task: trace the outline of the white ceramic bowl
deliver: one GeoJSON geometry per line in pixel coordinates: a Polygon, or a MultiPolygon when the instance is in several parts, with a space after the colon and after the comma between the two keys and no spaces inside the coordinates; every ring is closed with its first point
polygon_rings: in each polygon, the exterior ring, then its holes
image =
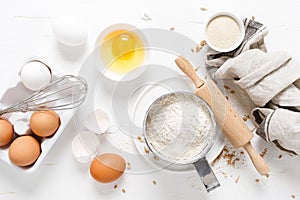
{"type": "Polygon", "coordinates": [[[132,25],[124,23],[119,23],[110,26],[103,30],[99,35],[96,41],[95,46],[97,49],[103,42],[105,37],[110,33],[117,30],[126,30],[134,32],[140,38],[143,43],[143,47],[145,48],[145,55],[143,63],[138,67],[128,73],[122,74],[115,73],[107,69],[107,68],[103,62],[100,51],[99,50],[99,55],[100,63],[101,63],[98,68],[103,75],[111,80],[116,81],[129,81],[134,79],[141,75],[145,71],[146,67],[146,65],[148,62],[149,57],[147,49],[148,44],[146,39],[143,33],[136,27],[132,25]]]}
{"type": "Polygon", "coordinates": [[[230,12],[218,12],[209,17],[209,18],[205,24],[205,40],[209,47],[216,51],[221,52],[229,52],[237,48],[242,42],[245,36],[245,30],[244,25],[241,19],[241,18],[234,14],[230,12]],[[214,18],[218,17],[219,16],[228,16],[232,18],[238,23],[240,30],[240,37],[238,41],[232,46],[229,48],[224,49],[217,47],[210,42],[207,37],[206,31],[209,24],[214,18]]]}

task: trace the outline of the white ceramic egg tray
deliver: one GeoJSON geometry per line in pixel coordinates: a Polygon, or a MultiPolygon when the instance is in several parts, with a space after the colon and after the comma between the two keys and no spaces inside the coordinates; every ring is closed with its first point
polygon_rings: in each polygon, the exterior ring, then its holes
{"type": "MultiPolygon", "coordinates": [[[[60,136],[72,118],[75,110],[67,110],[65,111],[56,111],[60,118],[61,123],[59,128],[53,136],[48,138],[43,138],[39,140],[41,145],[41,153],[35,163],[27,167],[19,167],[13,164],[10,160],[8,154],[9,145],[0,148],[0,159],[6,163],[13,168],[14,168],[25,173],[31,173],[35,171],[41,164],[54,144],[60,136]]],[[[33,91],[28,90],[23,84],[20,79],[19,75],[17,74],[10,83],[6,91],[0,91],[0,110],[14,104],[33,93],[33,91]]],[[[29,124],[29,120],[31,116],[32,112],[28,112],[24,113],[16,113],[6,114],[2,116],[6,118],[13,124],[18,120],[22,120],[29,124]]],[[[63,73],[56,69],[48,63],[42,60],[45,63],[51,68],[52,76],[52,81],[64,75],[63,73]]],[[[35,59],[29,59],[32,60],[37,60],[35,59]]],[[[15,132],[15,136],[17,135],[15,132]]]]}

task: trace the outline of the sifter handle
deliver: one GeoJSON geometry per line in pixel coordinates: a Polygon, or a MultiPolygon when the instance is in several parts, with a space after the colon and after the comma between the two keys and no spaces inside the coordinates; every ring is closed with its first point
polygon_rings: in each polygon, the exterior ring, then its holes
{"type": "Polygon", "coordinates": [[[206,158],[204,157],[194,163],[193,164],[199,175],[201,180],[205,187],[207,191],[208,192],[209,192],[220,186],[220,184],[217,179],[208,162],[206,158]]]}

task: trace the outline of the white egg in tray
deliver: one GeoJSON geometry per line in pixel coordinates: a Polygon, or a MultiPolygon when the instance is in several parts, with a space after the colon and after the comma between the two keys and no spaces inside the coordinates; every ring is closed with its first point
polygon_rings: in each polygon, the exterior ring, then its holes
{"type": "MultiPolygon", "coordinates": [[[[14,127],[14,132],[13,139],[6,145],[0,147],[0,159],[12,167],[20,171],[27,173],[33,173],[40,165],[50,150],[72,118],[75,110],[61,110],[59,111],[55,111],[58,115],[59,124],[57,129],[53,129],[54,133],[47,137],[41,137],[32,131],[33,127],[31,121],[31,129],[30,126],[30,118],[34,112],[30,111],[24,113],[22,112],[16,112],[5,114],[0,117],[8,120],[14,127]],[[32,137],[27,139],[38,141],[40,148],[40,153],[33,163],[28,165],[18,158],[15,159],[12,155],[15,151],[22,151],[22,153],[28,150],[19,145],[13,152],[12,142],[13,144],[17,138],[24,138],[28,135],[32,137]],[[11,148],[9,153],[10,146],[11,148]]],[[[0,110],[8,107],[17,103],[24,98],[25,98],[36,92],[29,89],[39,90],[38,83],[42,87],[50,81],[44,71],[42,70],[33,74],[32,78],[30,78],[30,69],[26,73],[22,72],[23,67],[30,62],[42,62],[38,64],[45,64],[49,69],[51,77],[51,81],[55,80],[59,77],[65,75],[47,62],[39,58],[33,57],[24,62],[24,63],[21,67],[20,73],[13,77],[11,83],[6,91],[0,91],[0,110]],[[35,81],[33,77],[37,78],[35,81]]],[[[27,153],[32,157],[32,151],[27,153]]],[[[38,121],[38,125],[44,123],[38,121]]],[[[2,138],[0,137],[0,143],[2,138]]]]}

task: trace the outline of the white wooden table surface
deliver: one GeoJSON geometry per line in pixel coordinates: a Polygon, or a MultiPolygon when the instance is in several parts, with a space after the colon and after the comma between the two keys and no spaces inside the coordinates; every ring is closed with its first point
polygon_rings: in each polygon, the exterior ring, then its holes
{"type": "MultiPolygon", "coordinates": [[[[0,36],[0,90],[5,91],[7,83],[12,75],[18,72],[21,63],[29,56],[36,55],[51,61],[52,64],[70,74],[76,74],[87,56],[92,51],[94,42],[98,34],[106,27],[113,23],[124,22],[130,23],[140,28],[153,27],[168,29],[173,26],[177,31],[199,42],[203,39],[202,31],[204,22],[211,12],[222,9],[234,11],[240,15],[248,17],[254,16],[257,20],[266,24],[269,29],[269,34],[266,39],[268,51],[287,50],[292,56],[300,61],[299,41],[300,35],[300,25],[298,21],[300,17],[300,2],[294,0],[276,1],[244,0],[201,0],[197,1],[151,0],[143,1],[133,0],[123,1],[111,0],[107,1],[95,0],[29,0],[23,1],[19,0],[1,1],[0,8],[0,21],[1,27],[0,36]],[[70,49],[58,44],[52,35],[51,24],[53,17],[71,15],[80,17],[88,23],[89,33],[89,39],[86,47],[70,49]],[[152,21],[144,21],[140,19],[145,8],[151,9],[152,21]],[[209,11],[201,11],[199,7],[205,7],[209,11]]],[[[74,159],[71,152],[71,140],[74,136],[74,122],[71,122],[40,167],[35,173],[29,175],[20,173],[10,168],[4,163],[0,161],[0,199],[6,200],[17,199],[147,199],[266,199],[300,199],[300,159],[280,152],[268,144],[261,141],[257,147],[261,152],[265,147],[269,147],[265,157],[271,166],[272,174],[268,179],[258,175],[250,164],[246,165],[239,162],[233,167],[227,165],[226,159],[221,159],[214,167],[222,187],[209,194],[204,191],[203,187],[197,178],[181,174],[161,171],[149,174],[139,175],[126,174],[116,190],[110,189],[109,191],[95,182],[89,175],[87,165],[79,165],[74,159]],[[126,189],[126,193],[122,193],[121,188],[126,189]],[[156,185],[152,184],[152,180],[157,181],[156,185]],[[281,154],[283,155],[281,159],[277,158],[281,154]]]]}

